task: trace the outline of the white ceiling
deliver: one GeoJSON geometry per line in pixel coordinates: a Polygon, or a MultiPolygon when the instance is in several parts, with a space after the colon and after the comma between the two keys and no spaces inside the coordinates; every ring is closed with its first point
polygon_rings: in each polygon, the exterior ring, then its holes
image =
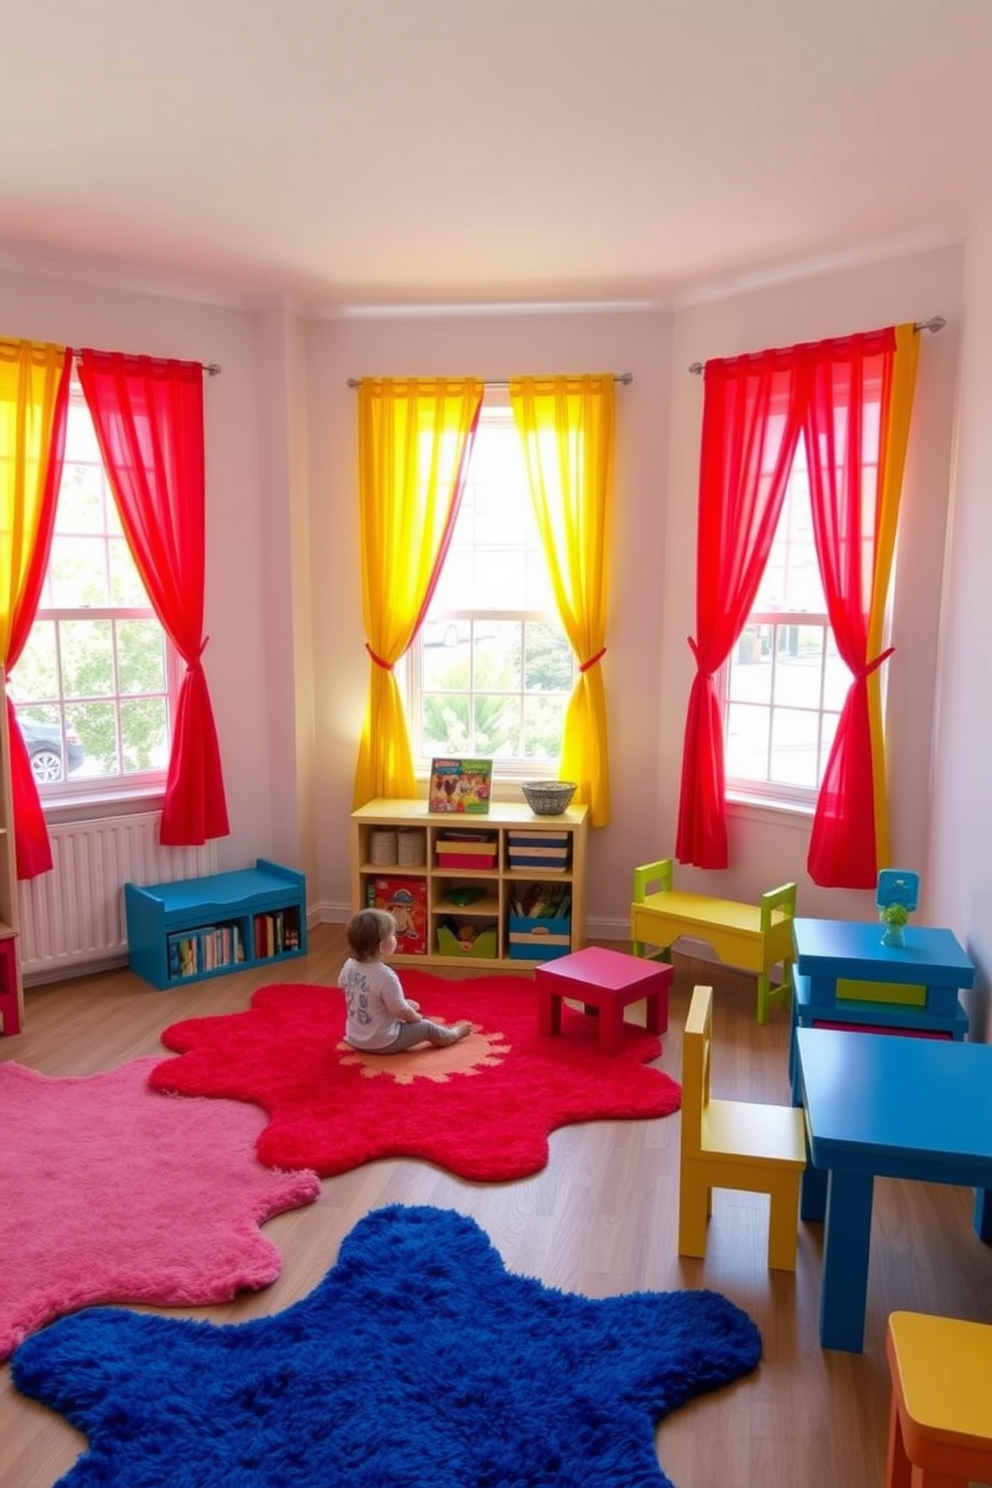
{"type": "Polygon", "coordinates": [[[290,303],[318,311],[347,306],[598,301],[669,303],[815,268],[962,241],[992,202],[992,0],[497,0],[34,0],[0,0],[0,265],[75,269],[124,281],[202,290],[239,304],[290,303]]]}

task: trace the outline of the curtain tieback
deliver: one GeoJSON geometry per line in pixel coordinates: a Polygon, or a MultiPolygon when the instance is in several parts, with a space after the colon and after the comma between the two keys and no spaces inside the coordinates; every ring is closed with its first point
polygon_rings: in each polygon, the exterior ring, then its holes
{"type": "Polygon", "coordinates": [[[367,641],[365,647],[374,663],[382,669],[388,672],[393,672],[393,663],[389,663],[374,652],[367,641]]]}
{"type": "Polygon", "coordinates": [[[692,653],[696,663],[698,673],[707,681],[712,681],[713,673],[708,671],[704,671],[701,665],[698,645],[695,639],[691,635],[687,639],[687,643],[692,653]]]}
{"type": "Polygon", "coordinates": [[[885,662],[894,652],[895,647],[890,647],[881,653],[872,661],[868,663],[857,672],[854,677],[854,682],[860,682],[865,680],[885,662]]]}
{"type": "Polygon", "coordinates": [[[580,674],[584,674],[600,661],[606,653],[606,648],[604,645],[598,652],[586,661],[580,664],[579,669],[580,674]]]}

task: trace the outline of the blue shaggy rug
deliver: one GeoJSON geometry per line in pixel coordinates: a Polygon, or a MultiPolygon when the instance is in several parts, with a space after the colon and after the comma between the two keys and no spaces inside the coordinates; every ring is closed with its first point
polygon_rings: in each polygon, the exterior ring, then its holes
{"type": "Polygon", "coordinates": [[[596,1300],[554,1290],[508,1270],[477,1223],[450,1210],[395,1205],[371,1212],[344,1239],[338,1262],[310,1295],[276,1316],[227,1326],[98,1307],[60,1319],[26,1341],[12,1356],[13,1379],[21,1392],[60,1412],[89,1439],[89,1449],[59,1482],[70,1488],[136,1488],[172,1484],[193,1488],[583,1488],[672,1488],[658,1464],[652,1428],[672,1410],[755,1369],[761,1354],[760,1332],[744,1312],[715,1292],[636,1293],[596,1300]]]}

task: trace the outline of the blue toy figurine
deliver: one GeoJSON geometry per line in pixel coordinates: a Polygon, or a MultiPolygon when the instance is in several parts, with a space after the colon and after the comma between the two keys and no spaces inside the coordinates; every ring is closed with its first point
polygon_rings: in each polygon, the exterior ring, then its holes
{"type": "Polygon", "coordinates": [[[882,944],[891,947],[901,947],[905,944],[904,929],[910,913],[916,910],[918,901],[919,875],[912,871],[893,869],[879,871],[876,894],[876,903],[880,918],[885,927],[882,937],[882,944]]]}

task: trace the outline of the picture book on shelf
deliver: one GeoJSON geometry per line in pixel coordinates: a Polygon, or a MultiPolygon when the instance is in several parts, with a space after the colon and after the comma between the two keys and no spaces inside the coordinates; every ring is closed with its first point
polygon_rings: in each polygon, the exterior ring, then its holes
{"type": "Polygon", "coordinates": [[[427,887],[426,880],[400,877],[375,877],[367,886],[367,902],[369,907],[387,910],[396,920],[397,952],[406,955],[422,955],[427,953],[427,887]]]}
{"type": "Polygon", "coordinates": [[[455,813],[479,815],[489,813],[493,761],[490,759],[436,758],[432,760],[429,790],[428,808],[431,813],[455,813]]]}

